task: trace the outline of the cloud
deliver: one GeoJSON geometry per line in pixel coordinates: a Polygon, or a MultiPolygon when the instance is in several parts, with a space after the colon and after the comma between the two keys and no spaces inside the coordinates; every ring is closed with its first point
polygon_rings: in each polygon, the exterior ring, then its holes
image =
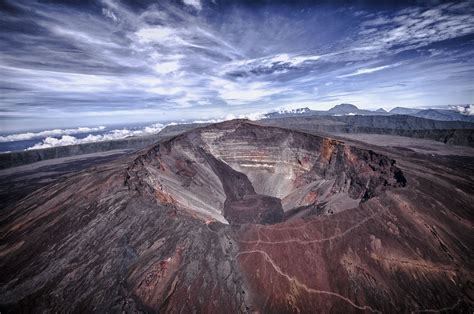
{"type": "Polygon", "coordinates": [[[208,124],[206,123],[216,123],[237,119],[245,119],[253,121],[257,121],[266,118],[265,114],[266,115],[269,111],[263,111],[261,112],[254,112],[243,114],[228,114],[219,118],[210,119],[194,120],[190,122],[179,123],[175,123],[173,122],[167,125],[187,124],[192,123],[208,124]]]}
{"type": "Polygon", "coordinates": [[[109,10],[105,8],[102,9],[102,14],[107,17],[111,19],[115,22],[119,21],[118,20],[117,16],[110,10],[109,10]]]}
{"type": "Polygon", "coordinates": [[[202,9],[202,5],[200,1],[201,0],[183,0],[183,2],[187,5],[192,7],[199,11],[202,9]]]}
{"type": "MultiPolygon", "coordinates": [[[[279,54],[269,58],[270,63],[274,63],[283,64],[288,64],[292,66],[297,66],[305,62],[311,61],[315,61],[319,60],[322,56],[314,55],[295,55],[291,56],[288,54],[279,54]]],[[[265,62],[263,63],[268,62],[268,58],[267,60],[262,61],[265,62]]]]}
{"type": "Polygon", "coordinates": [[[120,129],[112,130],[104,134],[95,135],[91,134],[84,138],[79,139],[73,136],[67,135],[63,135],[59,138],[57,138],[50,136],[47,137],[40,142],[26,149],[27,150],[31,150],[55,147],[89,143],[112,140],[121,139],[133,136],[139,136],[155,134],[160,132],[164,128],[164,124],[157,123],[143,128],[138,130],[120,129]]]}
{"type": "Polygon", "coordinates": [[[213,78],[212,85],[218,92],[220,98],[230,104],[242,104],[242,103],[259,101],[273,95],[284,92],[286,89],[282,87],[273,87],[270,83],[262,82],[244,82],[246,81],[235,82],[225,79],[213,78]]]}
{"type": "Polygon", "coordinates": [[[359,106],[404,105],[471,103],[474,72],[472,41],[474,34],[473,7],[465,3],[450,3],[432,6],[380,7],[357,4],[350,9],[335,5],[322,6],[305,1],[278,6],[268,1],[257,6],[245,1],[238,3],[222,2],[206,6],[202,1],[140,1],[106,0],[76,4],[25,0],[8,1],[15,10],[15,15],[0,8],[0,17],[3,26],[0,30],[0,62],[1,130],[22,129],[23,125],[65,127],[73,121],[76,125],[104,124],[106,120],[140,122],[156,119],[195,119],[218,117],[224,113],[238,116],[246,112],[263,111],[280,106],[292,106],[296,104],[312,104],[315,109],[330,106],[343,99],[349,103],[354,96],[359,106]],[[402,83],[405,87],[388,89],[381,86],[395,86],[402,83]],[[350,85],[342,78],[350,78],[350,85]],[[385,73],[390,66],[390,77],[385,73]]]}
{"type": "Polygon", "coordinates": [[[179,69],[180,67],[179,62],[177,61],[168,61],[170,62],[165,62],[157,64],[153,67],[156,72],[161,74],[165,74],[173,72],[179,69]]]}
{"type": "Polygon", "coordinates": [[[474,107],[471,105],[452,105],[448,107],[451,109],[464,115],[468,115],[469,116],[474,115],[474,107]]]}
{"type": "MultiPolygon", "coordinates": [[[[220,118],[196,120],[188,122],[173,122],[166,124],[156,123],[137,130],[127,129],[127,128],[111,130],[103,134],[94,135],[90,134],[83,138],[77,138],[69,134],[84,133],[106,129],[103,126],[95,128],[80,128],[68,130],[49,130],[35,133],[33,137],[32,133],[16,134],[9,138],[8,141],[16,141],[24,139],[30,139],[40,137],[46,137],[40,142],[24,150],[32,150],[73,145],[82,144],[121,139],[134,136],[140,136],[157,134],[167,126],[172,125],[195,123],[216,123],[236,119],[248,119],[253,121],[263,119],[268,112],[252,112],[252,113],[233,115],[235,114],[228,114],[220,118]],[[54,136],[61,135],[60,139],[54,136]]],[[[0,142],[2,141],[2,137],[0,137],[0,142]]]]}
{"type": "Polygon", "coordinates": [[[30,132],[13,134],[2,136],[0,136],[0,142],[11,142],[18,141],[27,140],[44,137],[64,135],[68,135],[82,133],[102,131],[107,127],[104,126],[97,127],[92,127],[94,128],[86,127],[80,127],[72,129],[57,129],[47,130],[39,132],[30,132]]]}
{"type": "Polygon", "coordinates": [[[172,28],[166,27],[159,26],[155,27],[151,27],[143,28],[135,33],[138,38],[139,42],[146,43],[159,43],[172,40],[178,40],[176,36],[176,32],[172,28]]]}
{"type": "Polygon", "coordinates": [[[422,10],[417,7],[412,7],[399,11],[392,15],[383,16],[381,12],[375,19],[370,19],[362,23],[359,33],[361,35],[358,39],[358,46],[363,47],[370,46],[372,53],[376,52],[383,52],[394,47],[392,53],[427,46],[433,43],[463,36],[474,33],[474,22],[471,17],[474,11],[472,6],[466,6],[466,3],[452,4],[448,3],[434,7],[428,10],[422,10]]]}
{"type": "Polygon", "coordinates": [[[384,65],[386,66],[381,66],[372,68],[368,68],[358,69],[358,70],[354,72],[349,74],[337,76],[340,78],[349,77],[365,74],[368,74],[386,69],[394,66],[392,65],[384,65]]]}
{"type": "Polygon", "coordinates": [[[227,115],[225,119],[227,120],[238,119],[247,119],[253,121],[264,119],[266,114],[269,112],[267,111],[263,111],[265,112],[256,112],[244,114],[236,115],[231,114],[227,115]]]}
{"type": "Polygon", "coordinates": [[[285,54],[279,54],[253,59],[238,60],[224,65],[222,72],[223,75],[238,76],[263,75],[285,73],[292,70],[302,69],[309,64],[319,60],[324,56],[316,55],[292,55],[284,53],[285,54]]]}

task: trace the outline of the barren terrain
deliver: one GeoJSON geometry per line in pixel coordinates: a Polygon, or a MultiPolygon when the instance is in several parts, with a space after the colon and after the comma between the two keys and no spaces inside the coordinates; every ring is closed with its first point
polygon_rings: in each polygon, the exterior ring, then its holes
{"type": "Polygon", "coordinates": [[[387,136],[341,134],[332,138],[237,120],[199,128],[157,143],[134,154],[115,159],[91,159],[92,167],[83,159],[71,173],[63,173],[47,182],[48,173],[61,163],[1,172],[3,186],[21,171],[25,174],[13,197],[6,199],[0,216],[0,308],[2,312],[78,311],[85,312],[121,311],[130,312],[320,312],[472,312],[474,299],[473,283],[474,155],[470,147],[451,147],[437,142],[387,136]],[[34,180],[35,176],[33,170],[42,181],[25,190],[28,180],[34,180]]]}

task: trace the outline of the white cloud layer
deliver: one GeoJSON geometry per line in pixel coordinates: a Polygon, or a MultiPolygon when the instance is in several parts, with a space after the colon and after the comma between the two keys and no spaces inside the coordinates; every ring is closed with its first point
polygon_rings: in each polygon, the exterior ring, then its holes
{"type": "Polygon", "coordinates": [[[95,135],[91,134],[84,138],[79,139],[73,136],[67,135],[62,135],[61,138],[57,138],[49,136],[44,139],[40,142],[31,147],[30,147],[25,150],[30,150],[47,148],[80,144],[90,143],[111,140],[123,139],[128,137],[135,136],[139,136],[155,134],[160,132],[164,128],[164,124],[157,123],[143,128],[139,130],[131,130],[126,128],[113,130],[104,134],[95,135]]]}
{"type": "Polygon", "coordinates": [[[453,110],[462,114],[467,115],[469,116],[474,115],[474,105],[467,104],[469,105],[455,105],[449,106],[451,110],[453,110]]]}
{"type": "MultiPolygon", "coordinates": [[[[228,114],[220,118],[196,120],[189,122],[173,122],[166,124],[157,123],[137,130],[131,130],[126,128],[111,130],[104,134],[94,135],[90,134],[86,137],[80,139],[66,134],[75,134],[73,133],[63,133],[60,138],[53,137],[53,135],[61,135],[61,133],[50,133],[48,131],[39,132],[35,134],[42,134],[47,137],[40,142],[24,150],[31,150],[48,148],[97,142],[122,139],[129,137],[157,134],[167,126],[172,125],[196,123],[216,123],[236,119],[247,119],[253,121],[264,119],[268,111],[264,112],[254,112],[246,114],[240,114],[236,115],[232,114],[228,114]]],[[[89,128],[89,130],[103,130],[104,127],[99,127],[97,128],[89,128]]],[[[77,128],[80,129],[88,129],[86,128],[77,128]]]]}
{"type": "Polygon", "coordinates": [[[12,142],[17,141],[28,140],[38,138],[54,136],[67,135],[82,133],[102,131],[107,127],[104,126],[97,127],[92,127],[94,128],[86,127],[80,127],[72,129],[57,129],[47,130],[39,132],[30,132],[13,134],[2,136],[0,136],[0,142],[12,142]]]}

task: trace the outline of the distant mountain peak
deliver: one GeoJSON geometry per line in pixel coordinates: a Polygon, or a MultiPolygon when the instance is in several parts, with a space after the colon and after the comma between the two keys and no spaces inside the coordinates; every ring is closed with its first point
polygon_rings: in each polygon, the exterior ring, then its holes
{"type": "Polygon", "coordinates": [[[327,111],[330,113],[335,114],[342,114],[357,113],[359,110],[360,109],[356,106],[352,104],[342,103],[344,104],[337,105],[327,111]]]}
{"type": "Polygon", "coordinates": [[[334,108],[342,108],[359,109],[358,107],[352,104],[346,103],[342,103],[333,107],[334,108]]]}
{"type": "Polygon", "coordinates": [[[446,121],[466,121],[470,122],[474,121],[474,116],[471,105],[466,105],[450,106],[450,110],[436,108],[426,109],[402,107],[396,107],[387,112],[384,108],[380,108],[376,110],[360,109],[355,105],[347,103],[344,103],[337,105],[328,110],[313,110],[306,107],[294,109],[281,109],[265,114],[264,118],[281,118],[292,117],[315,116],[370,116],[378,115],[382,116],[397,115],[405,115],[418,117],[435,120],[446,121]]]}
{"type": "Polygon", "coordinates": [[[407,115],[416,114],[416,113],[421,111],[421,109],[412,108],[400,107],[396,107],[392,109],[389,112],[393,114],[398,114],[407,115]]]}

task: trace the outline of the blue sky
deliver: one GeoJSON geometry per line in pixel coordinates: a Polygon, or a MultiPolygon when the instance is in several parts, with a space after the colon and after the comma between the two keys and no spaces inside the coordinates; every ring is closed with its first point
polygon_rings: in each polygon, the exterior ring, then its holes
{"type": "Polygon", "coordinates": [[[7,0],[0,3],[0,131],[115,123],[204,119],[232,114],[267,111],[279,107],[326,109],[343,102],[352,103],[362,108],[429,107],[474,103],[474,2],[403,2],[359,1],[354,4],[341,1],[314,2],[304,1],[205,1],[195,0],[173,1],[59,1],[7,0]]]}

